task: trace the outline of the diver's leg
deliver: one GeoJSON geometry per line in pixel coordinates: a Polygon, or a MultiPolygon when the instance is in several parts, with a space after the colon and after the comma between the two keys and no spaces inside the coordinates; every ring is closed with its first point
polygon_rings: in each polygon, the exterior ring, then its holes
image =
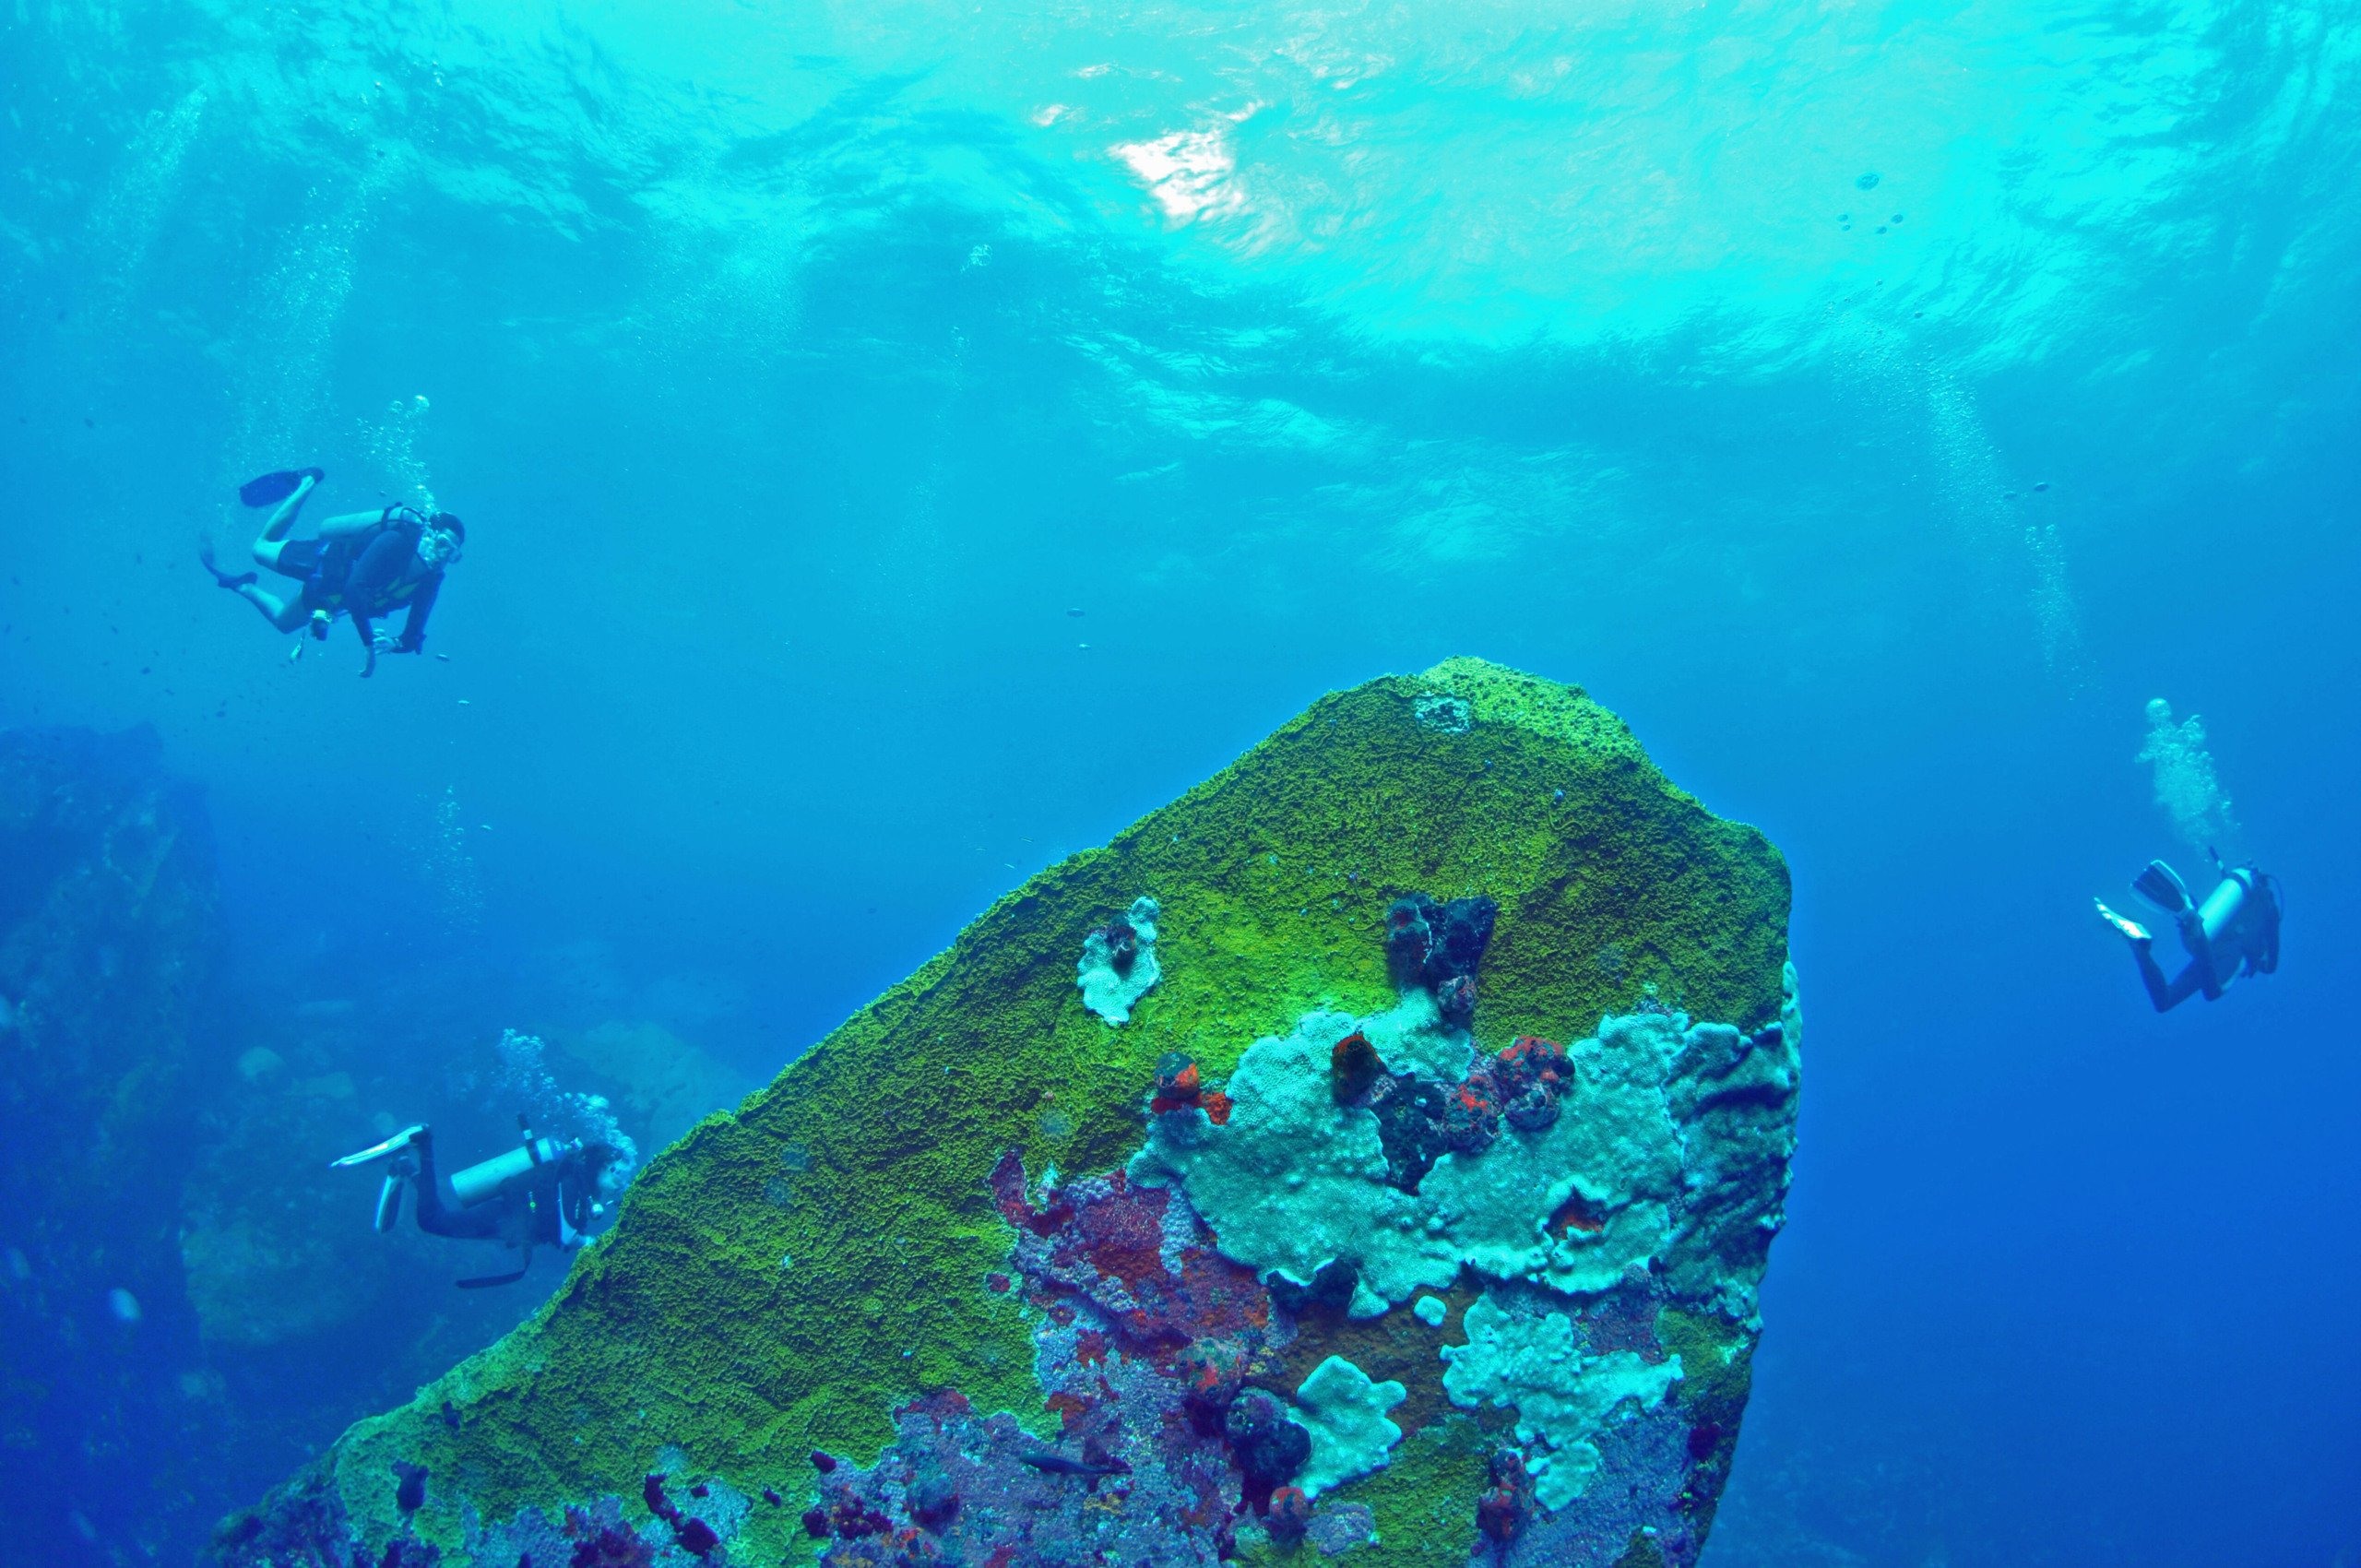
{"type": "Polygon", "coordinates": [[[2199,963],[2192,961],[2168,982],[2146,944],[2134,944],[2134,951],[2143,981],[2155,1009],[2159,1013],[2167,1012],[2202,989],[2205,977],[2199,963]]]}
{"type": "Polygon", "coordinates": [[[268,517],[252,547],[253,558],[261,565],[275,567],[279,549],[292,528],[305,501],[319,481],[307,475],[268,517]]]}
{"type": "Polygon", "coordinates": [[[2099,918],[2127,940],[2152,1003],[2158,1012],[2166,1011],[2183,1000],[2201,984],[2195,962],[2184,969],[2181,975],[2168,983],[2153,953],[2153,935],[2144,926],[2118,913],[2102,900],[2093,900],[2099,918]]]}
{"type": "Polygon", "coordinates": [[[2236,975],[2235,959],[2226,978],[2216,963],[2214,953],[2209,944],[2201,955],[2191,961],[2185,974],[2194,988],[2201,991],[2208,1001],[2218,1000],[2227,988],[2229,978],[2236,975]]]}
{"type": "Polygon", "coordinates": [[[238,595],[255,607],[274,628],[282,632],[294,631],[305,624],[310,618],[310,612],[304,608],[300,594],[282,597],[272,593],[249,581],[224,585],[234,588],[238,595]]]}
{"type": "Polygon", "coordinates": [[[490,1239],[497,1234],[499,1217],[496,1205],[487,1204],[478,1210],[457,1209],[445,1205],[434,1161],[431,1135],[422,1132],[411,1144],[419,1165],[413,1179],[416,1218],[420,1229],[426,1233],[452,1239],[490,1239]]]}

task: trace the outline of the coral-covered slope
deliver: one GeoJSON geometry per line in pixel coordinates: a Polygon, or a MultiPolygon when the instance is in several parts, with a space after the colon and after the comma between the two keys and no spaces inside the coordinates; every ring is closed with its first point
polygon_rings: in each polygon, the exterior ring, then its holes
{"type": "Polygon", "coordinates": [[[1760,1278],[1792,1147],[1797,1046],[1783,862],[1757,832],[1715,819],[1661,777],[1620,722],[1576,692],[1470,659],[1326,697],[1214,778],[1117,837],[1035,877],[730,1114],[710,1116],[642,1174],[614,1227],[535,1320],[392,1413],[357,1424],[317,1468],[223,1529],[224,1559],[256,1563],[311,1546],[421,1562],[614,1561],[1074,1562],[1120,1539],[1125,1562],[1346,1550],[1362,1562],[1692,1562],[1735,1444],[1760,1278]]]}

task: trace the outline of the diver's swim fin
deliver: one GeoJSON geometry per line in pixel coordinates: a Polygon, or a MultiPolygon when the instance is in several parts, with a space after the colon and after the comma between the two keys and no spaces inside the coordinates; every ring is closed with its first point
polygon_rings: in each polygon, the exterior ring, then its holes
{"type": "Polygon", "coordinates": [[[427,1132],[426,1124],[413,1124],[375,1146],[332,1161],[328,1168],[332,1170],[359,1166],[405,1152],[420,1135],[427,1132]]]}
{"type": "Polygon", "coordinates": [[[198,550],[200,562],[214,578],[219,588],[232,590],[258,581],[258,574],[251,571],[234,576],[219,570],[214,552],[209,541],[201,541],[198,550]]]}
{"type": "Polygon", "coordinates": [[[518,1265],[515,1272],[457,1279],[455,1283],[460,1289],[478,1289],[504,1286],[522,1279],[529,1268],[532,1256],[532,1247],[528,1243],[521,1248],[522,1255],[518,1265]]]}
{"type": "Polygon", "coordinates": [[[515,1283],[524,1277],[526,1270],[521,1267],[515,1271],[505,1274],[462,1278],[455,1281],[457,1288],[463,1289],[477,1289],[500,1287],[515,1283]]]}
{"type": "Polygon", "coordinates": [[[2178,915],[2194,908],[2189,894],[2184,883],[2169,865],[2161,861],[2153,861],[2132,880],[2132,887],[2139,896],[2166,914],[2178,915]]]}
{"type": "Polygon", "coordinates": [[[325,479],[324,471],[316,467],[294,470],[282,470],[263,474],[241,485],[239,493],[242,503],[251,508],[275,505],[293,493],[303,480],[309,478],[316,482],[325,479]]]}
{"type": "Polygon", "coordinates": [[[2105,922],[2129,940],[2136,944],[2144,944],[2153,941],[2152,933],[2144,927],[2115,911],[2102,901],[2094,898],[2094,902],[2096,911],[2105,922]]]}

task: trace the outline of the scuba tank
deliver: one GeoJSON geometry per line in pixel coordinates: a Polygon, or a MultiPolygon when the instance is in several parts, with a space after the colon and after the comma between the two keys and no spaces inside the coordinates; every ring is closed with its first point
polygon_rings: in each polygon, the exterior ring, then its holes
{"type": "Polygon", "coordinates": [[[2209,946],[2218,941],[2238,918],[2254,886],[2254,873],[2248,867],[2223,870],[2222,879],[2198,908],[2198,922],[2209,946]]]}
{"type": "Polygon", "coordinates": [[[587,1241],[588,1227],[605,1206],[598,1200],[599,1173],[614,1156],[606,1146],[534,1134],[523,1115],[518,1117],[519,1146],[436,1181],[427,1127],[416,1124],[373,1146],[332,1162],[332,1170],[382,1163],[384,1177],[374,1220],[379,1232],[390,1230],[397,1220],[405,1185],[416,1184],[418,1222],[422,1231],[453,1239],[495,1241],[521,1253],[517,1268],[510,1272],[457,1281],[463,1289],[506,1284],[522,1277],[537,1242],[572,1250],[587,1241]]]}
{"type": "Polygon", "coordinates": [[[580,1142],[535,1135],[525,1129],[520,1146],[454,1173],[448,1180],[455,1201],[462,1208],[474,1207],[529,1181],[538,1168],[567,1158],[580,1152],[580,1142]]]}

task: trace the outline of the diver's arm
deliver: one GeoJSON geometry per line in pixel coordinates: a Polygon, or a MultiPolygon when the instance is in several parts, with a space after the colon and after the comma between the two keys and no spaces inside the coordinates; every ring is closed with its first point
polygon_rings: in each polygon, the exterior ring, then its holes
{"type": "Polygon", "coordinates": [[[359,673],[362,678],[368,678],[374,675],[383,635],[374,631],[370,617],[355,611],[351,615],[351,620],[364,649],[364,663],[359,673]]]}
{"type": "Polygon", "coordinates": [[[401,636],[387,651],[417,653],[421,651],[426,624],[441,586],[442,575],[439,571],[429,576],[410,600],[401,636]]]}

